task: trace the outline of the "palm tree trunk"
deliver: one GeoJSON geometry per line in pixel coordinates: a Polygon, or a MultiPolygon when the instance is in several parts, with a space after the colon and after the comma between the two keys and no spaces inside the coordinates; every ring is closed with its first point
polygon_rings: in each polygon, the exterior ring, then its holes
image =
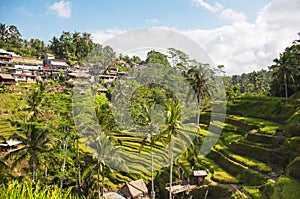
{"type": "Polygon", "coordinates": [[[81,170],[80,166],[79,153],[79,140],[77,137],[77,165],[78,163],[77,168],[78,172],[77,170],[78,174],[78,187],[81,187],[81,171],[79,170],[81,170]]]}
{"type": "Polygon", "coordinates": [[[100,162],[98,159],[97,177],[97,185],[98,199],[100,199],[101,195],[100,184],[100,162]]]}
{"type": "Polygon", "coordinates": [[[285,91],[286,105],[288,102],[288,94],[287,81],[286,74],[284,74],[285,84],[285,91]]]}
{"type": "Polygon", "coordinates": [[[66,136],[65,140],[66,139],[64,143],[64,157],[62,167],[62,176],[60,180],[60,187],[62,190],[63,183],[65,172],[66,159],[67,155],[68,145],[68,139],[66,136]]]}
{"type": "Polygon", "coordinates": [[[200,128],[199,124],[200,126],[200,121],[201,107],[201,98],[196,99],[198,100],[197,107],[197,131],[198,129],[196,139],[196,143],[199,144],[199,140],[198,136],[200,132],[200,128]]]}
{"type": "Polygon", "coordinates": [[[171,137],[170,146],[170,183],[169,181],[170,185],[169,194],[169,199],[172,199],[172,190],[173,192],[172,187],[172,182],[173,166],[173,148],[174,144],[172,139],[171,137]]]}
{"type": "Polygon", "coordinates": [[[153,147],[152,138],[153,140],[152,135],[153,137],[152,132],[152,126],[150,127],[151,141],[151,150],[150,148],[151,154],[151,198],[154,199],[155,199],[154,183],[154,175],[153,172],[154,174],[153,170],[154,170],[153,166],[154,168],[153,163],[153,147]]]}
{"type": "Polygon", "coordinates": [[[44,171],[45,179],[45,183],[47,187],[48,183],[48,179],[47,181],[48,171],[47,167],[48,169],[47,165],[47,161],[45,161],[45,173],[44,171]]]}
{"type": "Polygon", "coordinates": [[[102,196],[104,199],[104,186],[105,180],[104,169],[104,165],[102,162],[102,196]]]}
{"type": "Polygon", "coordinates": [[[37,180],[37,167],[36,160],[33,160],[33,180],[36,184],[37,180]]]}

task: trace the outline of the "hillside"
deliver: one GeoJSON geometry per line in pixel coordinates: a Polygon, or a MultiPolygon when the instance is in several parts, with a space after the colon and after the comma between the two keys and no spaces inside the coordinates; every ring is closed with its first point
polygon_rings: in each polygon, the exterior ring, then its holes
{"type": "MultiPolygon", "coordinates": [[[[199,133],[199,142],[194,142],[195,146],[188,149],[188,155],[182,155],[175,161],[174,180],[190,176],[193,170],[204,169],[208,171],[204,186],[199,187],[186,194],[186,197],[194,196],[194,198],[204,197],[208,188],[208,198],[278,198],[296,199],[300,194],[300,178],[299,174],[300,156],[300,149],[299,112],[300,102],[298,98],[294,96],[289,99],[289,104],[285,104],[285,100],[281,98],[254,97],[242,98],[237,98],[228,103],[226,119],[224,124],[216,122],[210,123],[211,112],[201,112],[201,129],[199,133]],[[224,129],[217,143],[205,158],[197,154],[201,143],[210,132],[207,131],[209,124],[224,129]]],[[[126,173],[115,170],[107,174],[104,180],[108,191],[120,188],[124,183],[142,178],[147,184],[149,191],[151,184],[150,161],[149,157],[136,154],[130,157],[128,152],[138,151],[144,139],[135,137],[135,132],[117,131],[110,135],[120,143],[125,152],[124,156],[135,160],[132,164],[127,165],[133,169],[141,171],[141,173],[126,173]]],[[[8,93],[0,93],[1,102],[0,133],[2,142],[17,132],[17,128],[10,123],[8,119],[21,118],[23,114],[20,108],[26,104],[26,97],[27,87],[19,87],[8,93]]],[[[167,193],[164,189],[169,177],[168,167],[155,171],[155,184],[158,197],[165,198],[167,193]]],[[[24,175],[29,171],[18,166],[19,173],[14,172],[9,175],[24,175]]],[[[57,100],[64,97],[70,98],[70,95],[56,94],[48,99],[57,100]]],[[[151,146],[147,142],[141,153],[149,154],[151,146]]],[[[156,152],[155,160],[167,156],[165,152],[156,152]]],[[[153,149],[159,151],[163,143],[157,143],[153,149]]],[[[81,145],[82,155],[89,153],[87,149],[81,145]]],[[[71,184],[75,182],[71,177],[66,176],[66,181],[71,184]]],[[[68,171],[72,168],[72,161],[70,158],[68,165],[68,171]]],[[[160,162],[154,162],[154,168],[159,167],[160,162]]],[[[58,85],[54,85],[51,89],[53,90],[58,85]]],[[[2,181],[6,180],[3,174],[2,181]]],[[[86,160],[92,161],[88,156],[86,160]]],[[[84,170],[83,175],[88,175],[84,170]]],[[[21,167],[27,167],[24,163],[21,167]]],[[[88,166],[82,163],[82,167],[88,166]]],[[[60,170],[51,170],[55,172],[60,170]]]]}

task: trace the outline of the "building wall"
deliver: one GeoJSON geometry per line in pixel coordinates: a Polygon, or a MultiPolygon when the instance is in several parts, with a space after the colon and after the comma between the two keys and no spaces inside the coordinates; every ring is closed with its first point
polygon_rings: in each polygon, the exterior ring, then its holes
{"type": "Polygon", "coordinates": [[[30,58],[18,57],[13,57],[12,60],[12,62],[17,63],[31,64],[34,65],[43,65],[43,60],[41,59],[30,58]]]}

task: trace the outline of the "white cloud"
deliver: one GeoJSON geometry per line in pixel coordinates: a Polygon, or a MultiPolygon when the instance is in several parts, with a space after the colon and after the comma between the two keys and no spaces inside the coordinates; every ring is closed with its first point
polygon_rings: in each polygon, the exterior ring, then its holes
{"type": "Polygon", "coordinates": [[[161,22],[157,19],[153,18],[151,19],[146,19],[146,23],[149,24],[158,24],[161,22]]]}
{"type": "MultiPolygon", "coordinates": [[[[194,40],[205,50],[216,65],[225,65],[226,73],[230,75],[235,74],[247,73],[256,70],[267,69],[267,66],[273,65],[273,59],[277,58],[280,52],[284,51],[285,48],[291,45],[294,40],[300,38],[297,34],[300,30],[300,0],[293,0],[288,4],[286,4],[286,0],[273,0],[263,8],[257,15],[256,19],[252,24],[242,17],[245,15],[233,14],[236,12],[227,13],[234,22],[230,25],[222,26],[217,28],[208,30],[201,29],[182,31],[184,30],[176,30],[178,31],[194,40]]],[[[98,42],[102,43],[106,40],[125,31],[117,29],[106,30],[98,31],[92,34],[94,42],[98,42]]],[[[171,30],[175,28],[167,28],[171,30]]]]}
{"type": "Polygon", "coordinates": [[[71,3],[68,1],[61,0],[60,2],[57,2],[49,6],[49,10],[55,11],[59,17],[66,18],[70,18],[71,16],[71,3]]]}
{"type": "Polygon", "coordinates": [[[286,47],[291,45],[293,40],[298,39],[297,33],[300,31],[300,0],[292,0],[288,5],[285,0],[273,0],[262,9],[258,14],[254,23],[247,22],[241,14],[241,19],[234,14],[231,15],[234,22],[230,25],[224,26],[210,30],[199,30],[182,31],[182,33],[188,36],[197,42],[204,48],[215,63],[215,65],[224,64],[226,72],[229,74],[237,74],[249,72],[262,69],[273,64],[273,59],[277,57],[279,53],[283,51],[286,47]]]}
{"type": "Polygon", "coordinates": [[[103,43],[107,40],[115,36],[124,32],[125,31],[123,31],[119,29],[108,29],[104,30],[100,30],[93,33],[92,32],[92,36],[93,42],[102,44],[103,43]]]}
{"type": "Polygon", "coordinates": [[[216,13],[218,14],[220,18],[225,19],[231,21],[246,21],[247,17],[243,12],[238,12],[230,8],[224,9],[224,8],[220,3],[216,2],[215,1],[214,5],[215,6],[211,5],[203,0],[193,0],[194,3],[196,3],[196,5],[199,5],[205,9],[211,12],[216,13]]]}
{"type": "Polygon", "coordinates": [[[219,11],[223,9],[223,7],[220,3],[216,2],[215,1],[214,5],[211,5],[203,0],[193,0],[193,2],[207,10],[211,12],[215,12],[214,13],[219,11]]]}
{"type": "Polygon", "coordinates": [[[235,10],[228,8],[230,9],[226,9],[224,10],[220,13],[220,17],[226,19],[233,21],[246,21],[247,17],[244,13],[235,11],[235,10]]]}

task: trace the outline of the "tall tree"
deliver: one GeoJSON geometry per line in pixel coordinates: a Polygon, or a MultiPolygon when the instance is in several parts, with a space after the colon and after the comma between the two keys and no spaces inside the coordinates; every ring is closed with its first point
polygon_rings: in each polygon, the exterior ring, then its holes
{"type": "MultiPolygon", "coordinates": [[[[95,137],[91,140],[88,141],[87,144],[93,151],[93,156],[97,161],[97,177],[98,197],[99,199],[104,195],[105,181],[105,169],[109,170],[111,169],[110,165],[114,164],[115,166],[119,166],[123,164],[122,161],[120,152],[121,148],[120,147],[115,145],[112,139],[103,132],[97,132],[99,131],[95,132],[95,137]],[[102,186],[100,189],[100,175],[101,173],[102,182],[102,186]],[[101,192],[102,189],[102,194],[101,192]]],[[[125,164],[123,167],[126,168],[125,164]]]]}
{"type": "Polygon", "coordinates": [[[168,48],[169,59],[170,59],[172,67],[175,67],[181,71],[187,71],[189,64],[188,62],[190,61],[189,58],[189,56],[185,53],[181,51],[174,48],[168,48]]]}
{"type": "Polygon", "coordinates": [[[193,90],[195,96],[197,100],[197,124],[199,127],[200,119],[200,115],[202,100],[209,96],[209,94],[207,84],[207,79],[210,74],[208,73],[209,71],[206,65],[200,63],[196,63],[194,66],[190,67],[190,68],[187,72],[186,77],[187,75],[187,80],[190,84],[193,90]]]}
{"type": "Polygon", "coordinates": [[[297,74],[297,68],[292,65],[291,63],[293,59],[293,55],[287,52],[285,52],[280,54],[280,58],[279,59],[277,58],[273,60],[275,63],[274,65],[270,66],[270,69],[272,73],[273,79],[272,87],[273,91],[276,89],[275,94],[280,95],[278,96],[285,96],[286,102],[287,104],[288,102],[288,96],[293,92],[289,91],[289,87],[290,89],[292,85],[292,82],[294,82],[295,74],[297,74]],[[284,86],[284,90],[280,85],[281,81],[282,82],[284,86]],[[284,91],[284,95],[280,92],[283,90],[284,91]],[[276,87],[280,86],[279,87],[279,88],[276,87]]]}
{"type": "Polygon", "coordinates": [[[161,132],[156,139],[158,139],[162,140],[165,145],[169,148],[170,167],[169,190],[169,199],[172,199],[172,195],[173,187],[172,189],[173,179],[173,165],[174,159],[173,155],[174,145],[175,141],[179,141],[181,145],[185,146],[186,141],[190,144],[192,143],[190,137],[184,134],[182,126],[182,107],[178,102],[174,100],[170,100],[169,102],[165,104],[166,108],[166,113],[167,111],[165,125],[161,132]]]}
{"type": "Polygon", "coordinates": [[[11,121],[13,125],[18,127],[19,131],[12,136],[15,139],[22,142],[23,147],[9,153],[15,156],[14,164],[17,164],[26,159],[29,158],[29,164],[32,169],[33,181],[37,183],[37,169],[40,159],[40,155],[45,152],[46,152],[49,147],[50,141],[51,141],[49,131],[43,120],[38,119],[44,114],[43,108],[43,104],[45,88],[45,83],[39,83],[28,96],[27,101],[27,105],[22,109],[28,112],[23,122],[17,121],[11,121]]]}
{"type": "Polygon", "coordinates": [[[21,48],[22,44],[21,34],[17,27],[14,25],[8,25],[0,23],[0,42],[1,48],[5,47],[5,49],[9,50],[13,50],[17,52],[18,52],[19,48],[21,48]]]}
{"type": "Polygon", "coordinates": [[[147,53],[147,57],[145,61],[145,62],[149,64],[149,63],[160,64],[166,66],[170,66],[170,64],[167,58],[167,56],[162,53],[157,51],[151,50],[151,51],[147,53]]]}

